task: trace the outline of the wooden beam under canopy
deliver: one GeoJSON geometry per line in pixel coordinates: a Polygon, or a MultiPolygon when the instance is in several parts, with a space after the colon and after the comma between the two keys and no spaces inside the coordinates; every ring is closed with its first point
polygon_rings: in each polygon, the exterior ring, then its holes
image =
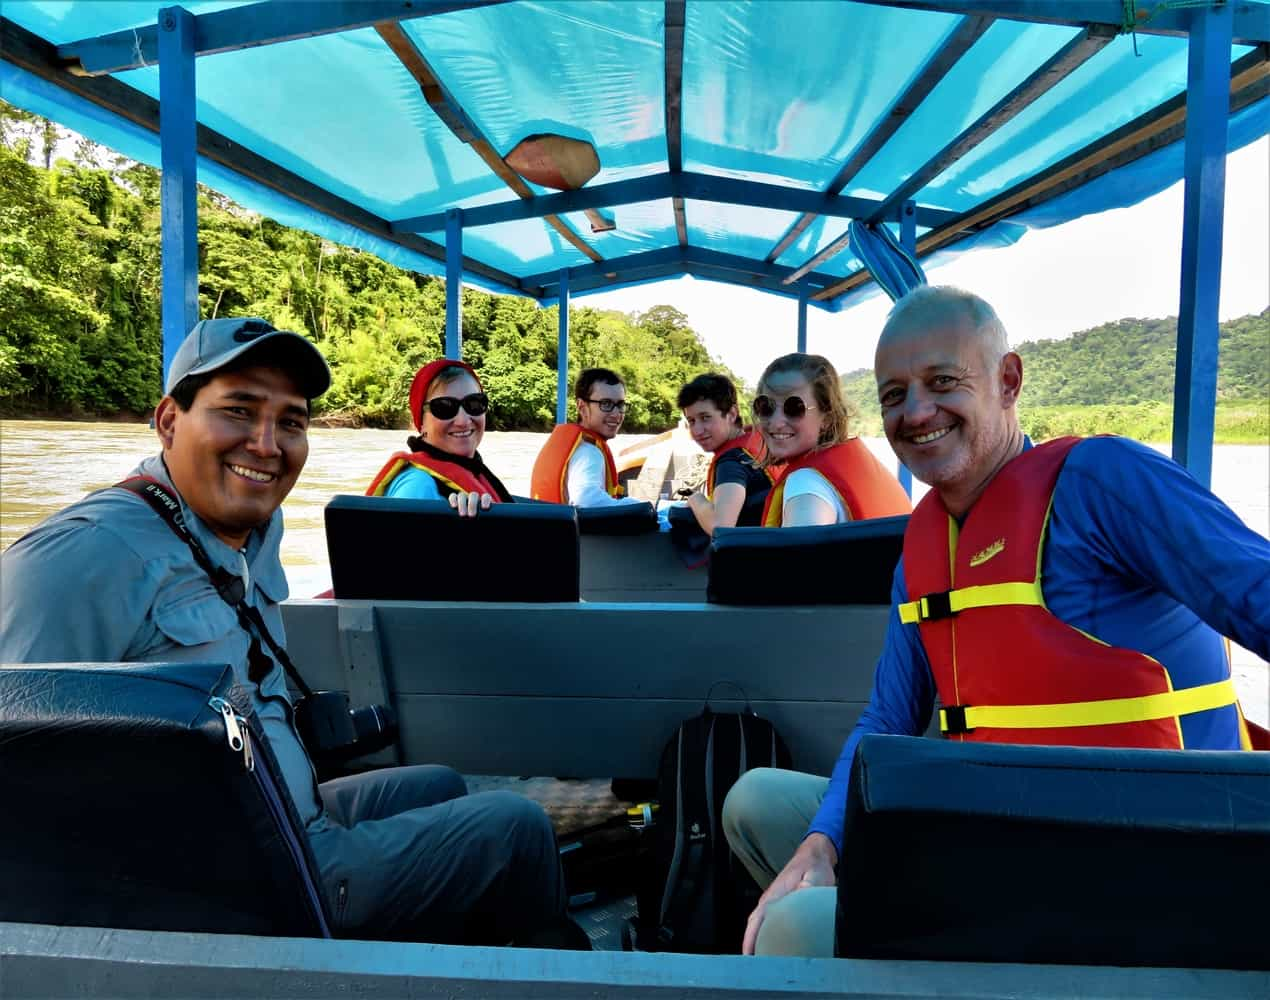
{"type": "MultiPolygon", "coordinates": [[[[681,114],[684,34],[685,30],[686,0],[666,0],[664,23],[664,86],[665,126],[669,172],[673,175],[682,171],[682,123],[681,114]]],[[[676,196],[671,200],[679,246],[688,246],[684,198],[676,196]]]]}
{"type": "MultiPolygon", "coordinates": [[[[434,260],[445,261],[444,246],[419,236],[394,232],[389,222],[293,173],[201,124],[197,126],[197,154],[337,221],[434,260]]],[[[157,135],[159,131],[159,102],[140,91],[108,77],[85,77],[67,71],[54,46],[6,18],[0,17],[0,48],[6,60],[36,76],[157,135]]],[[[472,273],[512,291],[538,297],[538,290],[525,285],[516,276],[466,256],[463,267],[472,273]]]]}
{"type": "MultiPolygon", "coordinates": [[[[433,69],[397,22],[376,24],[375,30],[419,84],[430,107],[461,141],[469,145],[494,173],[522,199],[531,200],[536,196],[523,179],[510,167],[439,79],[433,69]]],[[[567,241],[593,261],[599,262],[605,259],[593,248],[561,217],[553,214],[542,217],[567,241]]]]}
{"type": "MultiPolygon", "coordinates": [[[[1180,140],[1184,136],[1187,95],[1183,92],[1046,169],[918,238],[916,246],[919,257],[974,235],[997,222],[1047,202],[1116,169],[1180,140]]],[[[1234,62],[1231,67],[1231,114],[1270,95],[1270,45],[1262,45],[1234,62]]],[[[859,270],[813,296],[821,301],[830,301],[871,280],[866,271],[859,270]]]]}
{"type": "MultiPolygon", "coordinates": [[[[1072,40],[1022,81],[913,173],[878,205],[863,221],[874,226],[898,218],[900,207],[941,173],[1011,121],[1038,99],[1056,86],[1108,44],[1115,36],[1115,32],[1103,26],[1094,26],[1072,40]]],[[[844,250],[849,244],[847,233],[843,234],[796,269],[792,281],[844,250]]]]}
{"type": "MultiPolygon", "coordinates": [[[[982,36],[992,24],[992,17],[966,17],[930,59],[918,75],[865,137],[826,188],[825,195],[838,195],[910,117],[956,63],[982,36]]],[[[809,212],[799,218],[766,256],[766,260],[775,262],[818,216],[809,212]]]]}

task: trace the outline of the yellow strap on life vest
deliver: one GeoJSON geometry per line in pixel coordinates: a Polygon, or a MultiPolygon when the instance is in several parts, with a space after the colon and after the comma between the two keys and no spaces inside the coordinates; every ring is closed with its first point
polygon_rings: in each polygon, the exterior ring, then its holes
{"type": "MultiPolygon", "coordinates": [[[[1037,581],[1025,581],[982,585],[953,590],[948,592],[950,610],[954,613],[973,608],[1007,605],[1021,605],[1044,606],[1041,589],[1037,581]]],[[[899,605],[900,621],[905,624],[916,624],[939,616],[931,613],[928,596],[899,605]]]]}
{"type": "MultiPolygon", "coordinates": [[[[1191,688],[1138,697],[1043,705],[991,706],[964,706],[966,731],[977,728],[1034,729],[1104,725],[1140,722],[1191,714],[1236,704],[1237,699],[1232,680],[1228,679],[1191,688]]],[[[940,731],[948,732],[948,726],[945,710],[940,709],[940,731]]]]}

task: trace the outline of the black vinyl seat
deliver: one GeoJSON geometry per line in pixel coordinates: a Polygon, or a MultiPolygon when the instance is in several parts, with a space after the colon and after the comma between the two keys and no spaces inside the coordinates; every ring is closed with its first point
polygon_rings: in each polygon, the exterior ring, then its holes
{"type": "Polygon", "coordinates": [[[711,541],[707,601],[720,604],[745,605],[889,604],[893,573],[901,555],[909,514],[830,525],[786,528],[719,528],[711,541]]]}
{"type": "Polygon", "coordinates": [[[579,599],[579,521],[572,506],[545,503],[497,504],[473,518],[462,518],[444,501],[340,495],[333,498],[325,508],[326,533],[334,593],[337,598],[422,601],[575,602],[579,599]]]}
{"type": "Polygon", "coordinates": [[[836,945],[838,955],[859,958],[1270,970],[1264,912],[1270,896],[1270,753],[1018,746],[868,735],[860,742],[850,780],[839,888],[836,945]]]}
{"type": "Polygon", "coordinates": [[[580,534],[586,535],[622,536],[646,534],[658,531],[657,515],[653,505],[647,502],[576,508],[580,534]]]}
{"type": "Polygon", "coordinates": [[[65,664],[0,666],[0,921],[153,930],[293,936],[330,936],[308,844],[272,756],[253,715],[238,700],[230,668],[214,664],[65,664]],[[226,718],[210,701],[224,698],[252,731],[248,748],[231,748],[226,718]]]}

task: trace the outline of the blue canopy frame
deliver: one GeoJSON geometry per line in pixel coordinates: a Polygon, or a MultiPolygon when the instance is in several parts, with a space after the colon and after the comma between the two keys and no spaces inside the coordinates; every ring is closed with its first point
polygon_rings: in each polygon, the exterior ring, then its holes
{"type": "MultiPolygon", "coordinates": [[[[893,226],[912,257],[930,257],[982,242],[1007,219],[1026,221],[1043,207],[1056,221],[1109,207],[1097,182],[1113,172],[1138,172],[1145,193],[1177,177],[1157,154],[1172,143],[1184,143],[1185,204],[1173,456],[1208,483],[1216,388],[1217,316],[1226,151],[1269,130],[1270,4],[1257,0],[1168,5],[1102,0],[854,0],[831,6],[697,4],[679,0],[541,7],[507,0],[336,0],[250,3],[192,0],[188,9],[154,6],[150,23],[129,23],[145,5],[72,5],[54,26],[39,5],[12,0],[0,18],[1,79],[7,98],[152,163],[156,149],[163,168],[164,365],[197,316],[196,176],[252,207],[425,273],[445,273],[447,284],[446,354],[461,356],[461,281],[560,304],[559,360],[567,359],[567,302],[574,295],[683,274],[753,287],[798,301],[797,346],[805,348],[807,308],[839,310],[871,280],[846,235],[850,222],[893,226]],[[269,46],[279,76],[316,58],[332,72],[406,74],[420,92],[384,109],[429,117],[418,128],[434,178],[396,203],[429,205],[424,211],[391,212],[385,167],[337,177],[271,141],[249,111],[197,86],[203,57],[243,60],[269,46]],[[580,38],[609,53],[596,72],[572,62],[553,67],[596,113],[571,122],[507,107],[508,92],[483,97],[492,79],[530,80],[500,44],[509,24],[528,35],[559,33],[566,52],[580,38]],[[531,128],[594,141],[604,166],[594,183],[554,194],[519,175],[506,161],[510,136],[531,128]],[[1074,128],[1068,145],[1047,139],[1044,158],[1022,166],[1041,120],[1063,102],[1104,100],[1117,80],[1133,79],[1150,103],[1130,118],[1117,109],[1096,132],[1074,128]],[[808,141],[811,130],[782,130],[791,113],[831,122],[833,103],[806,111],[822,79],[799,79],[799,56],[853,87],[860,126],[843,127],[835,153],[808,141]],[[761,70],[804,96],[797,108],[767,107],[751,94],[755,118],[784,114],[759,128],[697,112],[705,93],[742,87],[747,73],[761,70]],[[861,83],[808,41],[838,28],[836,16],[864,38],[874,29],[896,63],[861,83]],[[580,212],[621,207],[618,232],[584,235],[580,212]],[[1147,39],[1187,38],[1184,90],[1167,75],[1172,44],[1147,39]],[[959,123],[952,133],[920,141],[934,114],[959,123]],[[782,51],[771,24],[788,25],[802,51],[782,51]],[[1125,32],[1143,42],[1143,64],[1126,64],[1125,32]],[[627,70],[629,91],[605,91],[605,72],[627,70]],[[822,15],[822,23],[794,30],[794,10],[822,15]],[[599,141],[617,122],[629,137],[621,147],[599,141]],[[646,117],[633,125],[622,117],[634,104],[646,117]],[[482,52],[503,57],[503,64],[481,68],[482,52]],[[470,52],[454,54],[453,39],[471,39],[470,52]],[[74,30],[121,20],[112,30],[74,30]],[[767,148],[773,138],[794,151],[767,148]]],[[[368,125],[370,153],[384,161],[392,147],[368,125]]],[[[567,387],[561,371],[557,415],[563,420],[567,387]]],[[[241,73],[211,75],[222,90],[241,73]]],[[[342,152],[333,139],[323,157],[342,152]]]]}

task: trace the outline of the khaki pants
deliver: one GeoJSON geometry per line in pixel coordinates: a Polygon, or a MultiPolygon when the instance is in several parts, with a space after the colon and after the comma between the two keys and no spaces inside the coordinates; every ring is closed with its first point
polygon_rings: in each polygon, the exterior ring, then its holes
{"type": "MultiPolygon", "coordinates": [[[[756,768],[745,773],[728,793],[723,810],[723,826],[730,847],[758,883],[765,890],[800,846],[828,788],[828,779],[800,772],[769,768],[756,768]]],[[[794,891],[769,906],[756,943],[756,954],[833,957],[836,887],[811,887],[794,891]]]]}

